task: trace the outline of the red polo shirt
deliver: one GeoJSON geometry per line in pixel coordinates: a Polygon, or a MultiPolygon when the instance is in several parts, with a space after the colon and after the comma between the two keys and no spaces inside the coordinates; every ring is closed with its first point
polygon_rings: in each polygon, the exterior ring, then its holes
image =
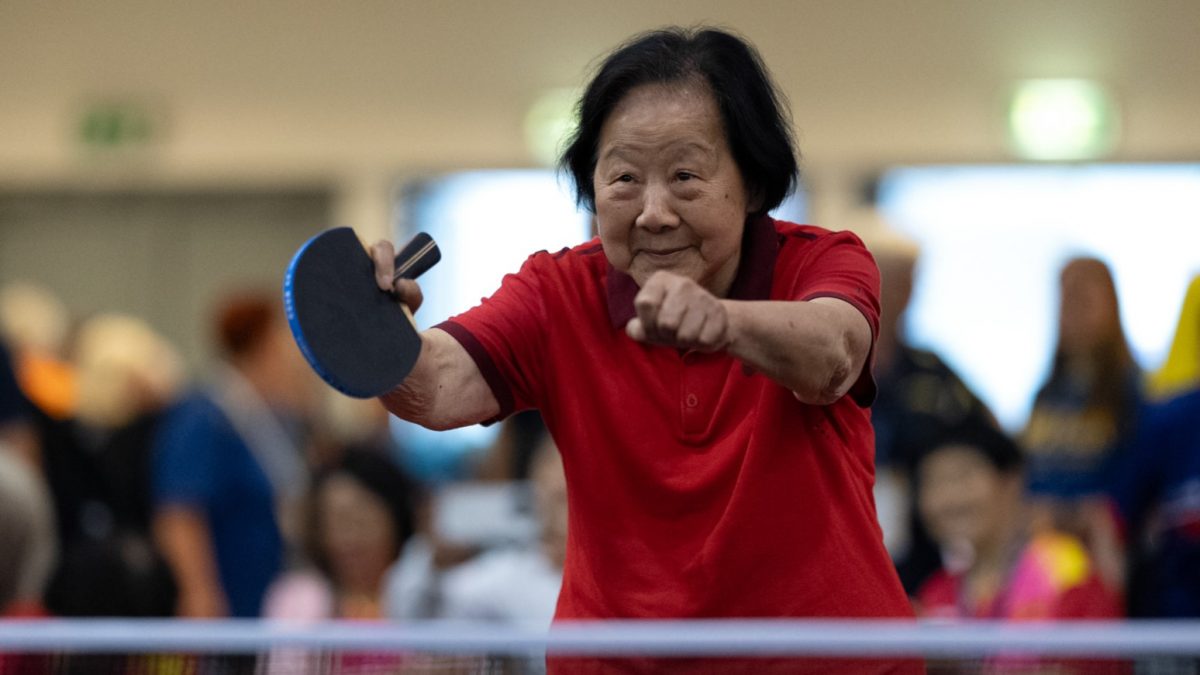
{"type": "MultiPolygon", "coordinates": [[[[554,254],[537,253],[480,305],[440,325],[465,347],[490,385],[504,417],[518,409],[539,408],[562,454],[568,484],[569,540],[557,618],[838,617],[911,617],[912,611],[883,545],[873,505],[873,438],[867,406],[874,395],[874,383],[865,369],[850,395],[827,407],[799,403],[790,391],[724,353],[704,354],[636,343],[624,333],[638,288],[633,279],[609,266],[598,240],[554,254]]],[[[747,300],[804,300],[831,295],[853,304],[878,329],[878,270],[856,236],[762,218],[749,223],[731,298],[747,300]]]]}

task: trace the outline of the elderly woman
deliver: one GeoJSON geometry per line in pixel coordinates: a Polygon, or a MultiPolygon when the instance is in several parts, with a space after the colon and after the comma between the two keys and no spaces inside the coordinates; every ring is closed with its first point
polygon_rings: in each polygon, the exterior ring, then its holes
{"type": "MultiPolygon", "coordinates": [[[[436,429],[493,421],[525,408],[539,408],[563,457],[569,500],[569,538],[557,619],[701,617],[905,617],[912,612],[882,543],[872,501],[873,455],[868,406],[875,393],[868,362],[878,323],[878,272],[864,246],[851,234],[775,221],[767,215],[795,185],[798,164],[782,104],[753,47],[723,31],[670,29],[639,36],[607,57],[581,99],[579,126],[562,160],[576,182],[578,198],[597,215],[599,239],[558,253],[536,253],[483,304],[422,333],[423,351],[410,377],[382,400],[398,416],[436,429]]],[[[384,241],[372,248],[380,283],[412,308],[420,304],[421,292],[413,281],[391,282],[393,248],[384,241]]]]}

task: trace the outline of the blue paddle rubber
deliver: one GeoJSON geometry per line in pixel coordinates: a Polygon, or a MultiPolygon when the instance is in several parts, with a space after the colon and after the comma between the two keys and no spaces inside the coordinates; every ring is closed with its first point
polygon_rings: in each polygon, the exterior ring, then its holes
{"type": "MultiPolygon", "coordinates": [[[[399,386],[415,364],[421,349],[420,337],[407,312],[389,292],[381,290],[376,282],[373,262],[352,229],[343,227],[325,231],[306,242],[298,251],[287,268],[283,287],[284,303],[289,325],[299,348],[315,372],[332,387],[352,397],[372,399],[399,386]]],[[[396,278],[415,278],[440,261],[440,252],[432,238],[421,232],[396,255],[396,278]]]]}

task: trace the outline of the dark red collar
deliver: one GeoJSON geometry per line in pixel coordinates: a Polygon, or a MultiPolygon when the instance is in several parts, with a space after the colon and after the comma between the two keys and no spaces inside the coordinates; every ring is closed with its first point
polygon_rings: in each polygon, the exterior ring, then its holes
{"type": "MultiPolygon", "coordinates": [[[[737,300],[769,300],[773,278],[774,268],[779,249],[779,241],[773,220],[766,215],[747,221],[738,269],[728,297],[737,300]]],[[[609,315],[614,328],[621,329],[636,315],[633,303],[639,288],[631,276],[614,268],[609,263],[606,275],[606,289],[609,315]]]]}

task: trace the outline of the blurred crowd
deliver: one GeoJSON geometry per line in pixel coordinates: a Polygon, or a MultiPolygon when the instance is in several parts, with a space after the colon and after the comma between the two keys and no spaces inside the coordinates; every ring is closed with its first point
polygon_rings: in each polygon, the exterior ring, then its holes
{"type": "MultiPolygon", "coordinates": [[[[568,519],[561,460],[535,413],[509,418],[483,459],[458,466],[456,482],[422,480],[411,471],[380,404],[343,398],[317,382],[293,344],[276,294],[244,293],[224,297],[211,315],[214,360],[192,379],[175,347],[141,319],[119,315],[71,317],[55,297],[31,285],[9,285],[0,296],[0,609],[6,617],[264,617],[306,620],[470,618],[531,627],[549,626],[561,580],[568,519]]],[[[1148,617],[1200,617],[1200,423],[1200,280],[1190,289],[1167,363],[1153,375],[1139,371],[1125,337],[1112,274],[1101,259],[1068,260],[1061,272],[1058,337],[1051,365],[1023,431],[1008,435],[976,395],[937,355],[905,343],[903,321],[920,253],[915,244],[883,231],[865,237],[881,268],[883,319],[875,352],[876,501],[882,535],[919,615],[930,617],[1020,619],[1148,617]]]]}
{"type": "Polygon", "coordinates": [[[381,404],[342,397],[316,380],[292,340],[278,298],[272,293],[238,293],[222,299],[211,316],[215,358],[193,382],[186,377],[183,358],[166,339],[143,321],[132,316],[98,315],[75,322],[57,299],[38,287],[19,284],[0,292],[0,563],[0,614],[7,617],[263,617],[301,620],[471,618],[548,627],[557,597],[566,540],[566,492],[559,455],[535,414],[510,419],[486,457],[458,467],[454,484],[413,479],[381,404]],[[494,528],[461,527],[472,519],[498,524],[494,528]]]}

